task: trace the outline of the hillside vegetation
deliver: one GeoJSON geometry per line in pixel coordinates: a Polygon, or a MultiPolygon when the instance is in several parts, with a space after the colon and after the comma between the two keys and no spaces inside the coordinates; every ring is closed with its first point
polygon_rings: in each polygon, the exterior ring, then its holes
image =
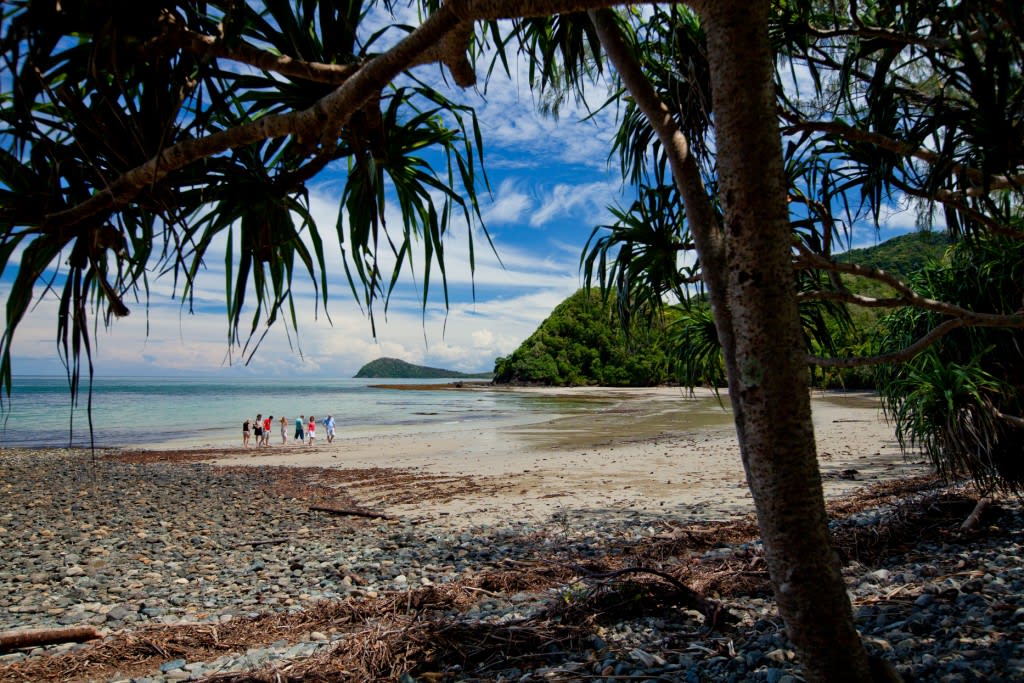
{"type": "MultiPolygon", "coordinates": [[[[661,316],[634,321],[629,334],[623,331],[612,302],[604,302],[596,291],[579,290],[561,303],[513,353],[495,360],[494,381],[498,383],[556,385],[649,386],[670,383],[723,383],[725,368],[694,370],[694,355],[703,356],[704,366],[714,362],[707,357],[718,352],[713,324],[703,302],[692,302],[689,309],[669,306],[661,316]]],[[[906,279],[928,263],[942,260],[949,243],[944,233],[916,232],[893,238],[871,248],[851,250],[835,258],[887,271],[906,279]]],[[[880,310],[851,307],[852,328],[831,330],[838,352],[861,355],[879,331],[880,310]]],[[[860,387],[873,385],[872,369],[814,372],[814,380],[818,385],[860,387]]],[[[865,278],[843,276],[847,287],[857,293],[875,297],[888,295],[886,286],[865,278]]]]}
{"type": "Polygon", "coordinates": [[[904,278],[919,270],[929,263],[940,260],[951,243],[947,235],[939,232],[921,231],[898,236],[890,239],[876,246],[868,248],[853,249],[836,256],[836,261],[859,264],[866,267],[885,270],[904,278]]]}
{"type": "Polygon", "coordinates": [[[366,364],[356,373],[355,378],[387,378],[420,379],[464,378],[487,379],[491,378],[491,373],[466,373],[450,370],[417,365],[393,358],[380,358],[366,364]]]}
{"type": "Polygon", "coordinates": [[[611,302],[604,301],[596,290],[579,290],[557,306],[532,335],[528,338],[509,356],[496,359],[494,377],[495,383],[565,385],[643,386],[661,384],[669,380],[670,364],[665,352],[665,323],[656,318],[652,325],[645,319],[634,324],[628,335],[622,328],[611,302]]]}

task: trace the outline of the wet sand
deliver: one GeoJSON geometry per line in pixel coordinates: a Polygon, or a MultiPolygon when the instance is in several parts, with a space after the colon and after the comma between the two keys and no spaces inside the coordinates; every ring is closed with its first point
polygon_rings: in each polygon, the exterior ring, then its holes
{"type": "MultiPolygon", "coordinates": [[[[210,451],[209,460],[219,465],[294,466],[366,471],[367,481],[351,490],[361,505],[390,515],[449,521],[459,525],[517,519],[542,521],[558,515],[587,516],[634,516],[681,519],[720,519],[753,511],[726,396],[719,401],[711,392],[699,392],[692,396],[677,388],[621,389],[597,388],[511,389],[595,402],[591,410],[538,423],[513,427],[468,427],[454,425],[446,432],[349,437],[342,433],[329,445],[320,433],[315,447],[293,444],[258,449],[210,451]],[[460,486],[449,495],[411,502],[385,483],[390,474],[471,480],[475,486],[460,486]]],[[[819,460],[827,497],[880,481],[924,474],[929,470],[920,460],[908,462],[900,452],[891,426],[884,419],[876,397],[867,393],[814,393],[812,400],[819,460]]],[[[472,387],[465,390],[494,390],[472,387]]]]}

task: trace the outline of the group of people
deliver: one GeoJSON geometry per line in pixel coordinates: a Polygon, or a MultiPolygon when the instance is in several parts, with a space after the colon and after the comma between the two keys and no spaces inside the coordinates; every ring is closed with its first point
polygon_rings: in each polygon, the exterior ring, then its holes
{"type": "MultiPolygon", "coordinates": [[[[254,438],[256,447],[269,447],[273,427],[275,423],[274,416],[264,417],[258,413],[255,420],[245,419],[242,426],[243,447],[248,448],[254,438]]],[[[317,420],[314,416],[310,416],[307,421],[305,415],[295,418],[294,443],[299,444],[305,443],[310,446],[314,445],[316,437],[317,420]]],[[[323,425],[328,443],[332,443],[335,435],[335,423],[333,415],[329,415],[318,423],[323,425]]],[[[289,419],[283,416],[276,422],[279,427],[282,446],[288,442],[288,433],[289,419]]]]}

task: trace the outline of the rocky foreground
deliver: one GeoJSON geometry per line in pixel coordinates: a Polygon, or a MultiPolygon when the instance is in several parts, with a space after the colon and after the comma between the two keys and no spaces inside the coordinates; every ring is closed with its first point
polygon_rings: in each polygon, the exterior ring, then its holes
{"type": "MultiPolygon", "coordinates": [[[[357,505],[353,493],[373,489],[375,497],[426,498],[473,494],[473,481],[437,480],[383,468],[370,473],[306,468],[216,468],[201,462],[209,453],[146,454],[0,450],[0,637],[27,629],[93,628],[102,637],[81,643],[0,649],[0,681],[261,681],[298,680],[507,681],[800,681],[800,672],[770,597],[755,526],[749,518],[697,523],[655,521],[642,515],[610,522],[564,513],[543,524],[512,521],[490,526],[380,517],[357,505]]],[[[892,661],[907,681],[1024,681],[1024,510],[1016,499],[994,504],[976,532],[958,529],[973,501],[925,479],[879,486],[833,505],[830,512],[860,628],[871,650],[892,661]]]]}

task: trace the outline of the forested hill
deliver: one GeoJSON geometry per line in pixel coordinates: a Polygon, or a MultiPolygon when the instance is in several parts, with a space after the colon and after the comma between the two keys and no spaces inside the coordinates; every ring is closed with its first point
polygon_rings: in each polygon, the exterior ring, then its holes
{"type": "Polygon", "coordinates": [[[670,364],[665,352],[665,320],[638,319],[629,337],[624,333],[610,302],[603,301],[597,291],[579,290],[557,306],[532,335],[507,357],[495,359],[495,383],[557,385],[650,386],[664,383],[670,380],[670,364]]]}
{"type": "Polygon", "coordinates": [[[356,373],[355,378],[398,378],[413,379],[418,378],[429,379],[452,378],[490,378],[492,373],[464,373],[451,370],[415,365],[395,358],[380,358],[366,364],[356,373]]]}
{"type": "Polygon", "coordinates": [[[927,262],[940,260],[950,244],[949,238],[945,233],[920,231],[895,237],[873,247],[851,250],[836,256],[837,261],[855,263],[867,267],[885,270],[904,277],[922,268],[927,262]]]}
{"type": "MultiPolygon", "coordinates": [[[[639,386],[692,381],[702,384],[707,378],[720,376],[721,372],[706,372],[700,377],[687,379],[686,374],[699,365],[693,359],[703,353],[703,360],[712,364],[717,356],[717,338],[710,315],[700,303],[691,311],[670,306],[661,318],[636,321],[641,326],[625,336],[609,304],[602,301],[596,292],[590,293],[580,290],[558,305],[530,337],[508,356],[496,359],[494,378],[495,383],[558,385],[630,385],[639,386]]],[[[852,250],[835,256],[837,260],[885,270],[905,279],[929,262],[941,260],[950,244],[945,233],[920,231],[899,236],[872,247],[852,250]]],[[[841,330],[832,330],[838,342],[857,347],[875,333],[878,309],[854,309],[857,338],[843,342],[841,330]]],[[[843,276],[847,286],[855,292],[878,297],[889,296],[886,286],[870,279],[843,276]]],[[[863,377],[850,370],[840,380],[850,387],[872,386],[870,376],[863,377]]]]}

